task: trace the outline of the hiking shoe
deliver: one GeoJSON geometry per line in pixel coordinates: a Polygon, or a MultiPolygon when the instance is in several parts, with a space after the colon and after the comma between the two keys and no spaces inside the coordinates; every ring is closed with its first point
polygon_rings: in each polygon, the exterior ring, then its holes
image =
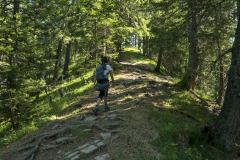
{"type": "Polygon", "coordinates": [[[96,108],[92,110],[94,115],[97,116],[98,116],[99,108],[96,108]]]}
{"type": "Polygon", "coordinates": [[[104,110],[105,112],[110,111],[110,108],[107,106],[106,105],[104,110]]]}

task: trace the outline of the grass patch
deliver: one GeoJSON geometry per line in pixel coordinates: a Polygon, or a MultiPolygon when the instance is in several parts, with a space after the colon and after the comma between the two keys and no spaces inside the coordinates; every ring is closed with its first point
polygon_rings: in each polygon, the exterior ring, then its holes
{"type": "Polygon", "coordinates": [[[1,135],[0,144],[0,148],[2,148],[21,138],[26,135],[35,131],[39,128],[44,125],[48,122],[57,119],[57,117],[63,113],[64,111],[71,103],[79,101],[79,96],[83,95],[89,90],[93,87],[93,82],[91,80],[95,66],[93,64],[92,67],[86,71],[82,73],[82,75],[69,78],[68,80],[62,82],[51,88],[51,90],[47,94],[42,92],[39,99],[32,104],[34,109],[35,114],[31,116],[34,117],[31,122],[22,126],[20,130],[15,131],[11,129],[9,123],[1,123],[0,130],[0,137],[1,135]],[[62,97],[59,90],[62,90],[64,94],[62,97]]]}
{"type": "Polygon", "coordinates": [[[25,126],[21,128],[21,129],[17,131],[12,130],[8,130],[3,132],[1,132],[5,134],[0,140],[0,147],[3,147],[19,139],[25,135],[26,135],[33,132],[37,130],[39,126],[44,122],[42,120],[40,124],[40,122],[35,123],[37,122],[32,122],[32,123],[25,126]]]}
{"type": "Polygon", "coordinates": [[[170,97],[166,99],[166,106],[163,110],[159,111],[154,109],[150,112],[150,122],[154,124],[155,127],[159,134],[159,138],[158,138],[152,143],[163,156],[163,160],[219,160],[232,159],[228,153],[224,153],[221,149],[208,143],[207,138],[201,134],[201,127],[206,123],[210,122],[214,118],[205,107],[200,105],[195,101],[191,97],[188,92],[179,92],[173,91],[170,97]],[[179,110],[185,113],[187,113],[199,120],[199,122],[193,120],[185,115],[181,114],[177,112],[173,112],[173,110],[179,110]]]}
{"type": "Polygon", "coordinates": [[[87,131],[83,130],[87,128],[81,127],[77,127],[79,128],[75,128],[71,130],[72,135],[75,137],[77,137],[81,139],[85,139],[90,138],[93,134],[93,132],[89,130],[90,131],[87,131]]]}
{"type": "MultiPolygon", "coordinates": [[[[141,51],[136,48],[125,48],[124,50],[124,54],[121,55],[121,58],[135,64],[142,65],[143,65],[143,70],[144,68],[148,68],[153,71],[154,71],[155,67],[156,67],[157,63],[156,57],[150,57],[146,56],[139,52],[141,51]]],[[[166,68],[165,68],[161,65],[160,69],[160,73],[166,75],[168,75],[168,72],[166,68]]]]}
{"type": "Polygon", "coordinates": [[[133,63],[140,63],[154,67],[155,67],[156,63],[153,59],[149,58],[142,54],[141,54],[139,50],[134,48],[128,48],[124,49],[125,53],[122,58],[129,61],[133,63]]]}

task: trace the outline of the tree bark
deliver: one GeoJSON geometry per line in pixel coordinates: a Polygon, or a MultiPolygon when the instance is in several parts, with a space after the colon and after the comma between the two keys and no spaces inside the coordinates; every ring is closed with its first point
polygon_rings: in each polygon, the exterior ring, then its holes
{"type": "Polygon", "coordinates": [[[220,141],[224,146],[226,150],[231,150],[234,146],[234,144],[239,142],[240,140],[240,45],[239,47],[240,41],[240,0],[237,0],[237,10],[238,22],[233,46],[231,63],[229,72],[228,73],[228,81],[227,88],[226,92],[222,109],[217,121],[216,126],[217,131],[217,135],[220,141]]]}
{"type": "Polygon", "coordinates": [[[142,39],[143,38],[139,37],[138,42],[138,48],[140,52],[141,54],[142,52],[142,39]]]}
{"type": "Polygon", "coordinates": [[[143,37],[143,52],[142,52],[144,56],[146,52],[146,40],[145,39],[147,38],[143,37]]]}
{"type": "Polygon", "coordinates": [[[187,70],[186,69],[185,75],[182,81],[180,82],[181,86],[182,89],[191,90],[189,89],[194,89],[194,87],[195,87],[198,74],[199,65],[199,61],[198,42],[198,35],[197,17],[196,4],[196,0],[190,0],[188,1],[189,11],[188,10],[189,26],[188,36],[189,44],[189,54],[187,70]]]}
{"type": "Polygon", "coordinates": [[[72,45],[70,41],[67,45],[65,57],[65,61],[64,65],[63,74],[64,78],[66,78],[70,75],[68,75],[69,70],[68,70],[70,62],[71,53],[71,49],[72,45]]]}
{"type": "MultiPolygon", "coordinates": [[[[8,59],[11,69],[7,76],[7,86],[9,93],[8,92],[6,99],[11,98],[11,90],[16,90],[18,85],[17,84],[17,77],[15,59],[18,52],[18,42],[19,44],[18,38],[17,21],[17,14],[19,13],[20,5],[20,1],[18,0],[14,0],[13,3],[13,10],[12,15],[13,13],[14,31],[14,36],[13,51],[11,55],[10,55],[8,59]]],[[[19,126],[19,122],[15,120],[16,115],[17,116],[14,112],[14,108],[11,103],[9,104],[7,104],[6,109],[8,113],[7,112],[11,125],[11,126],[13,129],[17,129],[19,126]]]]}
{"type": "MultiPolygon", "coordinates": [[[[222,105],[224,92],[224,71],[223,60],[222,57],[219,61],[219,79],[218,90],[218,94],[216,102],[220,105],[222,105]]],[[[218,41],[218,52],[220,56],[221,54],[221,48],[219,40],[218,41]]]]}
{"type": "Polygon", "coordinates": [[[160,73],[160,69],[162,62],[162,51],[163,50],[159,49],[158,58],[157,64],[155,70],[155,72],[160,73]]]}
{"type": "Polygon", "coordinates": [[[63,40],[59,40],[58,45],[56,52],[56,60],[54,70],[53,80],[56,81],[58,80],[59,76],[59,72],[61,65],[62,51],[62,46],[63,40]]]}

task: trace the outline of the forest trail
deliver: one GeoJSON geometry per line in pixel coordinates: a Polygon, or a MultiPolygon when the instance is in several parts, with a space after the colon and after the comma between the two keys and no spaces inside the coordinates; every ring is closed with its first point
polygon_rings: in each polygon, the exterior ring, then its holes
{"type": "MultiPolygon", "coordinates": [[[[71,105],[63,113],[33,134],[25,136],[24,138],[5,149],[4,160],[26,160],[30,159],[45,160],[57,160],[61,159],[68,160],[111,160],[109,159],[120,160],[159,159],[163,156],[152,144],[153,141],[160,137],[151,117],[151,112],[164,112],[164,99],[167,99],[171,94],[171,82],[170,78],[158,75],[150,71],[149,66],[144,64],[129,62],[124,59],[119,64],[117,73],[115,77],[115,85],[110,89],[109,98],[109,105],[111,109],[109,112],[103,113],[96,117],[90,113],[95,104],[95,98],[98,94],[92,89],[87,91],[85,95],[79,98],[79,102],[71,105]]],[[[183,139],[181,143],[188,143],[183,139]]]]}

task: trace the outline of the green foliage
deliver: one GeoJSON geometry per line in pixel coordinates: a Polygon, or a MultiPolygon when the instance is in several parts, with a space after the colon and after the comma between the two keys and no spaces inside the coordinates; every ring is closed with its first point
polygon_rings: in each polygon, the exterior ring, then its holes
{"type": "MultiPolygon", "coordinates": [[[[123,58],[128,59],[134,64],[141,64],[144,69],[152,70],[159,63],[161,73],[171,75],[175,80],[183,77],[188,65],[188,55],[192,49],[189,45],[190,30],[189,25],[189,10],[193,9],[196,13],[196,34],[197,48],[199,55],[199,68],[195,88],[200,95],[209,100],[214,101],[224,96],[227,73],[230,62],[231,56],[226,56],[213,66],[213,61],[232,46],[236,21],[235,13],[236,9],[235,1],[210,0],[196,1],[194,7],[188,4],[193,1],[169,0],[79,0],[44,1],[40,0],[28,1],[11,1],[5,0],[0,3],[0,101],[0,121],[2,125],[0,129],[0,135],[4,137],[0,144],[7,144],[38,127],[38,124],[44,122],[61,113],[71,103],[77,101],[77,96],[85,92],[94,85],[91,81],[94,68],[98,63],[100,55],[107,55],[113,60],[118,60],[118,55],[125,51],[123,58]],[[129,45],[138,49],[123,49],[129,45]]],[[[172,110],[176,109],[188,114],[193,113],[198,120],[205,123],[209,121],[208,111],[197,104],[185,93],[176,93],[168,100],[166,105],[172,110]]],[[[172,158],[192,159],[192,155],[196,154],[199,160],[208,154],[207,149],[195,147],[185,151],[177,149],[167,144],[163,144],[169,146],[163,151],[169,154],[169,149],[173,149],[172,158]],[[184,154],[180,156],[180,151],[184,154]]],[[[170,124],[163,127],[161,131],[170,135],[183,127],[183,132],[195,135],[196,131],[189,129],[194,127],[188,120],[184,120],[190,127],[178,123],[176,128],[171,124],[176,122],[164,114],[173,114],[166,112],[162,115],[170,124]]],[[[172,143],[172,139],[168,136],[165,141],[172,143]]]]}
{"type": "Polygon", "coordinates": [[[98,62],[100,55],[107,55],[113,59],[117,59],[117,53],[121,50],[123,42],[127,40],[130,33],[135,33],[142,34],[146,32],[147,28],[142,12],[137,10],[143,5],[144,1],[107,1],[103,0],[85,1],[87,0],[71,1],[66,0],[58,1],[38,1],[3,1],[0,6],[1,11],[0,20],[1,25],[0,28],[0,82],[0,113],[1,117],[0,122],[10,123],[12,128],[16,130],[27,125],[39,117],[52,115],[59,113],[79,94],[80,94],[94,85],[90,81],[93,69],[98,62]],[[62,91],[66,96],[61,98],[62,91]]]}
{"type": "Polygon", "coordinates": [[[212,121],[214,116],[204,107],[196,103],[196,101],[192,98],[188,92],[177,92],[170,95],[172,96],[168,98],[166,104],[166,108],[160,111],[153,110],[149,116],[151,121],[155,126],[159,134],[159,138],[153,142],[152,141],[153,145],[157,147],[159,151],[163,156],[163,159],[170,160],[179,160],[183,159],[190,160],[200,160],[205,159],[214,160],[216,159],[223,160],[227,158],[231,159],[232,154],[224,153],[221,149],[211,145],[201,131],[203,125],[207,122],[212,121]],[[190,115],[200,121],[199,122],[192,119],[185,115],[190,115]]]}
{"type": "Polygon", "coordinates": [[[130,61],[134,63],[142,63],[150,65],[155,66],[156,62],[152,59],[148,58],[145,56],[141,54],[139,54],[139,50],[134,48],[127,48],[123,50],[127,53],[124,53],[123,57],[122,55],[123,59],[128,59],[130,61]]]}

